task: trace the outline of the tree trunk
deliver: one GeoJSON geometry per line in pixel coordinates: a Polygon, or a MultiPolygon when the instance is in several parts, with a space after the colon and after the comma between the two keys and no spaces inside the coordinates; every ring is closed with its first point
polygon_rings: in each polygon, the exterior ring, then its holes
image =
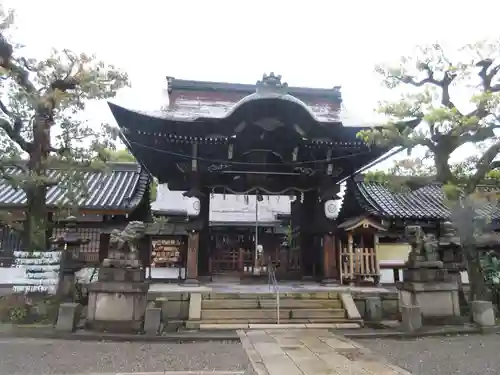
{"type": "Polygon", "coordinates": [[[469,302],[480,300],[487,300],[489,295],[488,290],[481,267],[478,255],[474,255],[467,260],[467,265],[469,280],[469,288],[470,286],[469,295],[469,302]]]}
{"type": "Polygon", "coordinates": [[[473,219],[476,215],[476,209],[467,198],[458,202],[452,208],[452,220],[459,236],[461,245],[461,250],[466,263],[469,280],[469,303],[476,300],[484,299],[488,297],[488,288],[484,279],[484,274],[480,262],[480,257],[476,245],[475,232],[476,224],[473,219]]]}
{"type": "Polygon", "coordinates": [[[48,220],[46,205],[46,186],[30,186],[25,191],[27,198],[26,218],[24,228],[24,242],[23,244],[25,251],[43,251],[47,250],[47,237],[46,232],[48,220]]]}
{"type": "Polygon", "coordinates": [[[33,123],[33,146],[30,151],[29,156],[28,167],[30,174],[25,191],[27,198],[26,216],[24,230],[24,248],[28,251],[46,251],[48,248],[48,238],[47,234],[48,224],[48,216],[46,204],[47,181],[45,180],[47,167],[44,163],[48,160],[50,145],[50,116],[47,115],[45,107],[41,107],[36,119],[33,123]]]}

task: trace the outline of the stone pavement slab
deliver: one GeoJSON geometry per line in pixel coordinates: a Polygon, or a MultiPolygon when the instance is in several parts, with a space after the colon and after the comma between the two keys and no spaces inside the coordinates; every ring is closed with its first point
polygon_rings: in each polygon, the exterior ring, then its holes
{"type": "Polygon", "coordinates": [[[244,372],[224,371],[164,371],[160,372],[129,372],[123,373],[125,372],[113,373],[88,373],[74,374],[77,375],[237,375],[244,374],[244,372]]]}
{"type": "Polygon", "coordinates": [[[393,375],[412,375],[408,371],[393,365],[384,359],[358,344],[341,336],[336,335],[328,330],[300,329],[279,330],[275,329],[268,330],[242,330],[238,331],[243,347],[258,375],[393,375]]]}

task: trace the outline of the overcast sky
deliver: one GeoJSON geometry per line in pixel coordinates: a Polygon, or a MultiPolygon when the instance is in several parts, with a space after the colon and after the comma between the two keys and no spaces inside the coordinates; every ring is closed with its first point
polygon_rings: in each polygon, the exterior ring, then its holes
{"type": "MultiPolygon", "coordinates": [[[[166,74],[177,78],[245,83],[254,83],[266,72],[274,71],[291,85],[328,88],[341,84],[345,107],[362,122],[373,121],[373,107],[388,94],[380,87],[378,78],[373,72],[374,65],[381,62],[397,60],[399,56],[410,53],[415,45],[439,41],[451,48],[483,38],[494,38],[500,33],[494,17],[500,13],[500,1],[477,0],[473,2],[440,0],[399,1],[395,0],[299,1],[162,0],[121,1],[115,0],[5,0],[6,5],[16,8],[18,33],[24,43],[39,55],[43,54],[52,47],[66,47],[77,51],[94,52],[101,58],[122,68],[130,74],[133,88],[120,94],[116,101],[142,109],[154,108],[161,104],[161,95],[166,74]]],[[[99,122],[112,120],[106,105],[93,107],[88,115],[99,122]]]]}

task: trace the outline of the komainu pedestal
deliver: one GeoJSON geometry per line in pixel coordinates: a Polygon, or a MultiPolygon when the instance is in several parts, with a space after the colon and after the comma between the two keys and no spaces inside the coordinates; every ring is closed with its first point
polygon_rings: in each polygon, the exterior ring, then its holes
{"type": "Polygon", "coordinates": [[[410,226],[406,228],[406,234],[411,247],[411,251],[407,262],[403,271],[403,281],[397,285],[399,295],[400,305],[411,306],[419,306],[422,314],[422,318],[427,321],[433,321],[456,317],[460,315],[458,288],[458,283],[448,274],[447,270],[443,268],[443,263],[438,260],[437,247],[437,242],[434,236],[424,234],[420,226],[410,226]]]}
{"type": "Polygon", "coordinates": [[[113,231],[110,240],[109,258],[104,260],[100,269],[97,282],[89,284],[88,289],[89,299],[87,317],[87,328],[95,330],[120,333],[131,332],[141,332],[143,328],[149,284],[145,280],[145,272],[138,259],[138,241],[144,234],[144,224],[140,222],[130,222],[123,232],[113,231]]]}

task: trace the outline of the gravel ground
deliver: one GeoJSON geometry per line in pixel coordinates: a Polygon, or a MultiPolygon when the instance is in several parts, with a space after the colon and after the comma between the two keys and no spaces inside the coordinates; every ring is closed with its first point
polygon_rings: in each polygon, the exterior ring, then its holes
{"type": "Polygon", "coordinates": [[[245,371],[245,375],[255,375],[244,351],[239,343],[228,343],[212,342],[179,344],[175,343],[156,343],[152,344],[134,343],[88,342],[51,340],[21,339],[0,340],[0,374],[17,375],[73,374],[80,373],[105,372],[141,372],[190,370],[227,371],[245,371]]]}
{"type": "Polygon", "coordinates": [[[365,347],[383,355],[389,360],[395,364],[406,369],[416,375],[484,375],[500,373],[500,357],[499,353],[500,343],[500,336],[494,334],[485,336],[478,335],[451,337],[425,338],[409,341],[379,339],[381,340],[355,340],[365,347]]]}

